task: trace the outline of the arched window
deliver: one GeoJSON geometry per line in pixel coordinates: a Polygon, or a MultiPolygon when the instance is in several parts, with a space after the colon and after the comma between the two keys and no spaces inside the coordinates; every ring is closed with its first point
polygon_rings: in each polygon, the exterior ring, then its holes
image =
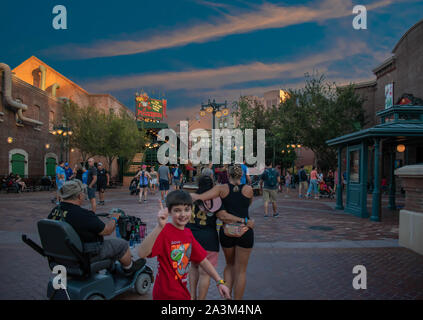
{"type": "Polygon", "coordinates": [[[22,177],[27,177],[28,175],[28,154],[25,150],[19,149],[13,149],[9,151],[9,173],[18,174],[22,177]]]}

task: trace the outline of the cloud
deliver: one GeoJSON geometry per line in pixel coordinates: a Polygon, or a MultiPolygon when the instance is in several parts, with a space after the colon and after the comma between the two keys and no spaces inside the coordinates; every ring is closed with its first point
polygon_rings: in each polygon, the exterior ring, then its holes
{"type": "MultiPolygon", "coordinates": [[[[317,5],[280,6],[268,3],[254,6],[247,11],[235,7],[232,13],[222,13],[222,17],[216,18],[210,22],[181,27],[175,30],[136,39],[132,40],[107,40],[99,41],[87,46],[71,44],[49,48],[43,51],[43,54],[59,56],[70,59],[104,57],[128,55],[146,52],[161,49],[183,46],[192,43],[201,43],[235,34],[242,34],[265,29],[278,28],[310,22],[318,22],[352,15],[353,4],[351,0],[323,0],[317,5]]],[[[368,10],[390,5],[394,0],[380,0],[367,5],[368,10]]]]}
{"type": "Polygon", "coordinates": [[[292,62],[278,63],[272,63],[266,64],[258,61],[252,63],[216,68],[187,70],[178,72],[167,72],[115,77],[111,77],[89,81],[83,85],[90,91],[95,92],[106,92],[140,88],[143,87],[160,87],[167,91],[172,90],[194,90],[212,88],[221,88],[225,86],[252,81],[258,81],[276,79],[289,79],[303,77],[304,73],[312,71],[315,67],[321,70],[326,70],[326,66],[335,61],[340,61],[349,56],[366,53],[371,53],[364,42],[358,41],[348,41],[339,39],[334,47],[324,52],[318,53],[292,62]]]}

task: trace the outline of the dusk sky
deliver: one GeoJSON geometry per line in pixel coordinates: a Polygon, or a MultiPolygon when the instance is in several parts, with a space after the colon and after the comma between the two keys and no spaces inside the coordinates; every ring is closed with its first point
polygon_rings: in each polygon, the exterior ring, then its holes
{"type": "Polygon", "coordinates": [[[390,56],[392,50],[401,37],[410,27],[423,18],[423,1],[358,0],[284,1],[249,1],[239,0],[211,2],[200,0],[154,1],[57,1],[7,1],[2,3],[2,18],[0,22],[1,47],[0,60],[14,68],[29,57],[34,55],[91,93],[111,93],[129,108],[134,109],[134,93],[143,89],[152,97],[165,96],[168,100],[169,122],[195,116],[202,102],[206,102],[208,98],[231,102],[241,95],[262,95],[266,90],[296,88],[304,84],[304,74],[317,71],[326,75],[329,80],[340,84],[370,80],[374,78],[371,70],[390,56]],[[52,8],[59,3],[67,7],[68,30],[55,30],[52,26],[52,8]],[[355,30],[352,26],[354,5],[365,5],[368,11],[367,30],[355,30]]]}

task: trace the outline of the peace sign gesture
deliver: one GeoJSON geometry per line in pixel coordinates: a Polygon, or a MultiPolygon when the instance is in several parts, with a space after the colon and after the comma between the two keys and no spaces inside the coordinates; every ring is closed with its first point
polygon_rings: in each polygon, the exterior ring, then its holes
{"type": "Polygon", "coordinates": [[[163,228],[166,224],[168,220],[168,215],[169,215],[167,207],[165,208],[164,208],[162,203],[160,199],[157,201],[159,201],[160,209],[157,216],[158,218],[158,223],[161,228],[163,228]]]}

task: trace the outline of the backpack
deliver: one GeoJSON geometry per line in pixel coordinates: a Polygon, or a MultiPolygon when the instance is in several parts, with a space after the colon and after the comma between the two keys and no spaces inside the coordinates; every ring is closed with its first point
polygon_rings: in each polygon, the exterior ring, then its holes
{"type": "Polygon", "coordinates": [[[272,168],[266,170],[266,177],[267,185],[272,188],[277,186],[277,175],[276,171],[272,168]]]}
{"type": "Polygon", "coordinates": [[[305,172],[305,170],[301,170],[300,174],[301,180],[302,181],[307,181],[307,176],[305,172]]]}

